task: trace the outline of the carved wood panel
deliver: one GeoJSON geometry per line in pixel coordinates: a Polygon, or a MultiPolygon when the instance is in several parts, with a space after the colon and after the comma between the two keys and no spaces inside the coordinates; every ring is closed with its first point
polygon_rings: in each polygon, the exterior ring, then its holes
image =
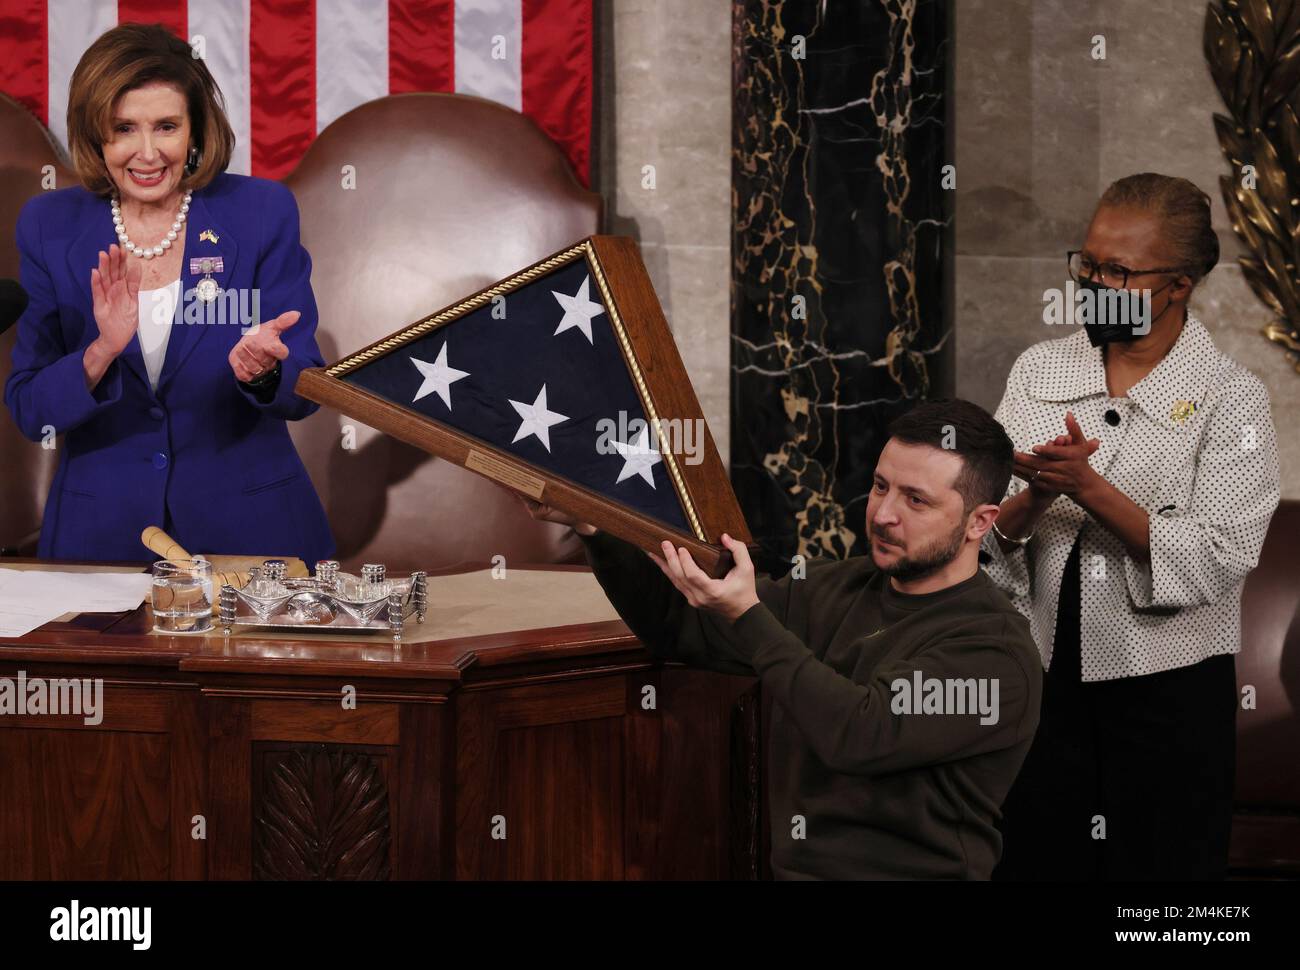
{"type": "Polygon", "coordinates": [[[253,765],[253,876],[260,880],[374,880],[390,878],[392,829],[389,805],[388,760],[384,752],[369,748],[323,744],[257,745],[253,765]]]}

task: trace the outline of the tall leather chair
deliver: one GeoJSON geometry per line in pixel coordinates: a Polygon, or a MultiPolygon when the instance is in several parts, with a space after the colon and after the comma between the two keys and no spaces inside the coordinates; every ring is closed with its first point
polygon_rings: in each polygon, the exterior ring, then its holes
{"type": "MultiPolygon", "coordinates": [[[[601,200],[578,183],[561,151],[530,119],[498,104],[466,95],[404,94],[371,101],[336,120],[316,138],[296,170],[285,181],[298,198],[304,243],[313,258],[313,285],[320,313],[319,344],[330,363],[598,230],[601,200]]],[[[292,434],[328,512],[344,565],[381,561],[396,569],[431,568],[503,555],[507,563],[550,562],[581,558],[578,543],[568,530],[532,521],[513,494],[461,468],[378,433],[326,407],[292,427],[292,434]]]]}
{"type": "MultiPolygon", "coordinates": [[[[0,228],[0,277],[18,278],[19,259],[14,229],[19,211],[27,199],[43,191],[43,181],[59,188],[77,183],[47,130],[23,105],[0,93],[0,228]]],[[[4,407],[0,404],[0,555],[35,556],[45,500],[57,465],[57,449],[62,439],[55,439],[50,449],[24,439],[4,407]]],[[[0,389],[7,380],[12,368],[12,353],[16,338],[16,326],[0,337],[0,389]]]]}
{"type": "Polygon", "coordinates": [[[1296,550],[1300,543],[1300,501],[1283,501],[1272,519],[1258,568],[1247,578],[1243,598],[1242,648],[1236,663],[1239,688],[1253,687],[1255,708],[1238,711],[1235,813],[1230,854],[1230,870],[1239,877],[1300,877],[1300,572],[1296,565],[1296,550]]]}

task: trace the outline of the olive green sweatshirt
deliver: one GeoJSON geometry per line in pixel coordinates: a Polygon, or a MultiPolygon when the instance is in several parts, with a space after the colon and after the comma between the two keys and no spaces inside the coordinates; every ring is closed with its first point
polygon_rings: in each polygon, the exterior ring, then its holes
{"type": "Polygon", "coordinates": [[[767,770],[774,875],[787,879],[987,879],[999,857],[1002,843],[994,824],[1037,728],[1043,674],[1027,622],[983,572],[941,591],[917,596],[899,593],[867,557],[809,562],[804,578],[758,579],[759,601],[732,624],[719,614],[691,607],[642,551],[605,533],[583,539],[587,556],[608,598],[635,635],[658,657],[727,673],[756,675],[773,700],[767,770]]]}

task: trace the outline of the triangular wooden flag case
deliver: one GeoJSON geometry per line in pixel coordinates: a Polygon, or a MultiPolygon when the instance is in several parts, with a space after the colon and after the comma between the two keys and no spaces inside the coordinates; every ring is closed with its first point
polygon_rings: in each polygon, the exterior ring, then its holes
{"type": "MultiPolygon", "coordinates": [[[[296,393],[599,527],[655,553],[665,537],[689,549],[702,568],[717,577],[730,567],[730,556],[719,542],[723,532],[749,544],[750,534],[634,240],[598,235],[584,240],[327,366],[302,372],[296,393]]],[[[431,495],[430,514],[456,514],[456,509],[440,509],[431,495]]]]}

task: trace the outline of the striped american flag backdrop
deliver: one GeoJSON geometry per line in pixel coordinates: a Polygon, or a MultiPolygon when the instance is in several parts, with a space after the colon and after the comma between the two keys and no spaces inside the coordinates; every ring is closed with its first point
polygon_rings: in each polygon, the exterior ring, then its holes
{"type": "Polygon", "coordinates": [[[593,0],[0,0],[0,90],[28,106],[65,147],[67,95],[73,70],[82,53],[101,33],[121,22],[162,23],[196,47],[221,87],[238,144],[229,171],[277,179],[289,174],[318,132],[353,107],[386,94],[453,91],[487,98],[527,114],[563,148],[582,184],[589,185],[593,74],[593,0]]]}

